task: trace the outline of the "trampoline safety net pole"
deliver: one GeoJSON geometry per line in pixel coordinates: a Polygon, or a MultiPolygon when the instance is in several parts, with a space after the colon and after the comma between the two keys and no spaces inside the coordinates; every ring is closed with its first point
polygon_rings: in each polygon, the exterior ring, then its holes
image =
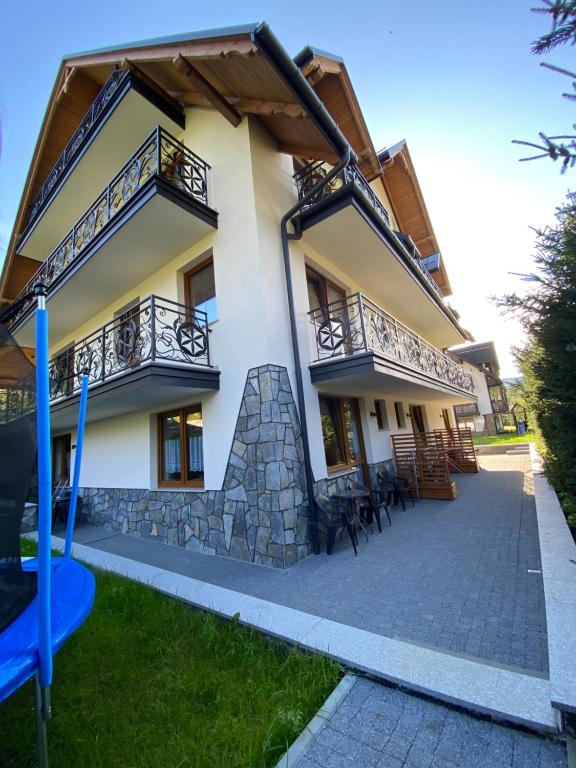
{"type": "Polygon", "coordinates": [[[72,542],[74,529],[79,484],[83,445],[84,430],[88,395],[88,384],[89,380],[88,376],[84,373],[82,383],[77,433],[75,459],[74,463],[73,480],[69,507],[64,555],[67,559],[71,557],[72,542]]]}
{"type": "MultiPolygon", "coordinates": [[[[50,429],[48,315],[45,306],[46,289],[44,285],[39,284],[34,288],[38,303],[36,314],[36,375],[37,397],[38,493],[38,596],[39,618],[39,661],[40,685],[42,689],[48,689],[52,681],[51,585],[51,547],[52,497],[50,429]]],[[[43,715],[47,718],[50,714],[45,710],[43,715]]]]}

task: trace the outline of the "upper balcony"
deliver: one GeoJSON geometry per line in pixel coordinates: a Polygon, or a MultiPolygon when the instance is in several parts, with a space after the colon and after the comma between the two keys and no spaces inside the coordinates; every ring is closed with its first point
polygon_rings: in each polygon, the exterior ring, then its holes
{"type": "MultiPolygon", "coordinates": [[[[304,232],[304,240],[328,259],[336,267],[362,285],[369,286],[376,299],[418,332],[439,346],[445,347],[462,342],[464,337],[455,317],[444,303],[442,292],[423,262],[417,249],[409,236],[392,230],[388,213],[357,166],[351,165],[346,167],[307,202],[298,218],[298,225],[304,232]]],[[[317,162],[306,166],[295,175],[299,198],[303,198],[325,177],[327,170],[323,163],[317,162]]]]}
{"type": "Polygon", "coordinates": [[[24,298],[23,304],[12,320],[11,330],[16,332],[20,343],[33,347],[33,324],[31,320],[34,301],[30,295],[36,283],[42,282],[48,289],[47,298],[51,314],[51,332],[54,338],[62,337],[81,324],[217,227],[217,213],[208,206],[208,164],[159,126],[146,139],[42,264],[14,302],[24,298]]]}
{"type": "Polygon", "coordinates": [[[18,243],[18,252],[25,256],[41,260],[55,247],[62,234],[90,203],[98,189],[104,186],[123,161],[156,125],[175,133],[183,128],[185,123],[183,112],[177,103],[168,101],[131,72],[115,69],[102,87],[95,99],[67,142],[36,194],[18,243]]]}
{"type": "Polygon", "coordinates": [[[205,313],[153,295],[130,308],[119,317],[103,326],[54,357],[50,364],[51,400],[51,416],[53,425],[59,428],[72,426],[77,418],[77,409],[83,376],[88,375],[90,404],[88,411],[89,420],[94,421],[147,408],[155,408],[219,387],[219,372],[211,363],[207,317],[205,313]]]}
{"type": "Polygon", "coordinates": [[[321,383],[323,389],[346,390],[354,391],[390,393],[424,399],[444,399],[456,403],[475,397],[472,376],[460,365],[401,323],[395,318],[362,294],[358,293],[312,311],[310,316],[315,342],[315,359],[309,367],[313,383],[321,383]]]}

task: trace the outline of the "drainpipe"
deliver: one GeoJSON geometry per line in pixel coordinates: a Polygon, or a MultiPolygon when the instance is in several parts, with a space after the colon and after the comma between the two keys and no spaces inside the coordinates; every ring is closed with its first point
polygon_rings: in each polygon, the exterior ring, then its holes
{"type": "Polygon", "coordinates": [[[335,177],[350,163],[355,163],[357,159],[348,142],[327,110],[304,76],[266,24],[262,22],[252,33],[253,39],[264,56],[269,59],[292,91],[333,147],[339,159],[337,165],[314,187],[283,215],[280,226],[290,323],[291,338],[294,361],[297,399],[301,425],[306,485],[309,506],[313,549],[315,554],[319,554],[320,550],[318,537],[317,512],[314,496],[314,480],[311,462],[301,361],[294,301],[292,273],[288,241],[300,239],[302,235],[299,229],[293,234],[288,233],[287,224],[302,207],[335,177]]]}
{"type": "Polygon", "coordinates": [[[301,361],[294,302],[292,273],[289,249],[289,240],[299,240],[302,236],[300,227],[294,235],[287,232],[287,223],[307,201],[327,184],[350,162],[351,150],[349,146],[338,164],[308,193],[284,215],[281,221],[281,236],[289,312],[291,337],[294,361],[297,395],[300,416],[307,494],[309,502],[313,551],[315,555],[320,553],[318,537],[317,512],[314,496],[314,484],[308,435],[307,420],[301,361]]]}

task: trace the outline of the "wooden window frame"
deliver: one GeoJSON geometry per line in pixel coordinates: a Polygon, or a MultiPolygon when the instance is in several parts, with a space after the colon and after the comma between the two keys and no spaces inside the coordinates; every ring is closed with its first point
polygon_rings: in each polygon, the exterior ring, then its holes
{"type": "Polygon", "coordinates": [[[375,399],[374,402],[378,428],[378,431],[391,431],[390,420],[388,414],[387,405],[386,400],[382,399],[375,399]]]}
{"type": "Polygon", "coordinates": [[[402,401],[395,401],[394,406],[396,421],[398,429],[406,429],[406,417],[404,413],[404,405],[402,401]]]}
{"type": "Polygon", "coordinates": [[[318,397],[325,399],[336,400],[338,404],[338,413],[340,432],[343,438],[342,452],[346,460],[346,462],[331,466],[327,464],[327,468],[328,474],[333,474],[341,472],[361,468],[365,474],[366,456],[364,439],[358,399],[352,397],[322,394],[318,397]],[[353,404],[354,416],[357,422],[359,432],[360,444],[360,448],[362,457],[361,461],[353,461],[351,456],[346,438],[346,434],[344,414],[344,401],[348,401],[353,404]]]}
{"type": "MultiPolygon", "coordinates": [[[[194,309],[191,305],[190,301],[189,278],[195,273],[206,267],[210,264],[212,264],[214,272],[214,256],[211,254],[192,267],[192,268],[183,273],[184,287],[184,302],[187,309],[194,312],[194,309]]],[[[208,324],[217,322],[218,318],[217,316],[214,320],[208,322],[208,324]]],[[[215,296],[217,302],[217,294],[215,289],[215,296]]],[[[216,305],[216,309],[218,310],[218,305],[216,305]]],[[[215,271],[214,273],[214,279],[215,277],[215,271]]]]}
{"type": "MultiPolygon", "coordinates": [[[[198,410],[202,413],[202,403],[195,403],[184,407],[157,414],[157,481],[159,487],[170,488],[193,488],[204,489],[204,477],[200,480],[188,480],[184,479],[176,480],[165,480],[162,477],[163,463],[163,418],[173,416],[180,416],[180,450],[181,476],[187,473],[188,462],[186,434],[185,426],[187,413],[193,410],[198,410]]],[[[202,438],[204,443],[204,431],[203,429],[202,438]]]]}
{"type": "Polygon", "coordinates": [[[347,297],[346,289],[336,283],[307,264],[305,265],[306,275],[306,281],[311,280],[319,285],[322,302],[321,307],[328,306],[327,286],[331,287],[337,291],[342,293],[342,301],[345,301],[347,297]]]}

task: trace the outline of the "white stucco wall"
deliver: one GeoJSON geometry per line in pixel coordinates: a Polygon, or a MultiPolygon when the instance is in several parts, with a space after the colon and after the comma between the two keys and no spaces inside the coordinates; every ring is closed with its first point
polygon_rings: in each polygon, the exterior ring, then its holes
{"type": "MultiPolygon", "coordinates": [[[[236,129],[212,109],[195,107],[186,111],[186,128],[180,139],[209,163],[209,203],[219,212],[219,228],[165,264],[159,270],[105,307],[81,327],[73,329],[66,337],[52,340],[52,353],[84,337],[113,318],[115,312],[138,297],[142,299],[153,293],[172,300],[183,301],[183,273],[209,253],[213,256],[219,319],[211,326],[211,359],[221,373],[220,390],[163,406],[159,411],[200,401],[203,409],[204,429],[205,489],[220,489],[223,480],[248,369],[270,363],[287,367],[296,394],[284,269],[279,227],[281,217],[296,200],[291,158],[278,152],[274,140],[256,120],[245,118],[236,129]]],[[[157,488],[155,411],[140,412],[87,425],[81,484],[90,487],[157,488]]],[[[314,479],[327,477],[321,429],[317,389],[311,383],[307,367],[314,356],[310,331],[305,265],[306,260],[351,292],[360,290],[370,295],[370,287],[357,284],[352,277],[335,269],[328,258],[299,241],[290,241],[290,253],[314,479]]],[[[369,414],[374,410],[374,398],[386,400],[392,432],[396,431],[393,401],[402,401],[406,413],[410,404],[425,405],[430,429],[442,427],[441,402],[407,400],[405,396],[374,392],[359,398],[368,462],[382,461],[392,456],[390,432],[378,432],[376,419],[369,414]]],[[[380,199],[390,207],[381,189],[380,199]]],[[[358,393],[343,392],[351,397],[358,393]]]]}

